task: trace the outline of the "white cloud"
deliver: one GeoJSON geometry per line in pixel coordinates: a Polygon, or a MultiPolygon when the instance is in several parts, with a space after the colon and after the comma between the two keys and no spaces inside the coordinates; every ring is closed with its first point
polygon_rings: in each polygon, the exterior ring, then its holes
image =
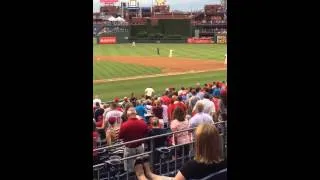
{"type": "MultiPolygon", "coordinates": [[[[220,3],[220,0],[167,0],[167,4],[169,4],[171,10],[196,10],[203,9],[204,5],[209,4],[216,4],[220,3]]],[[[140,6],[145,6],[150,7],[152,3],[152,0],[140,0],[140,6]]],[[[99,4],[100,0],[93,0],[93,4],[94,12],[98,10],[100,8],[99,4]]],[[[118,0],[120,1],[115,5],[119,5],[120,4],[119,2],[128,2],[128,0],[118,0]]],[[[156,2],[157,1],[153,0],[153,4],[156,4],[156,2]]]]}

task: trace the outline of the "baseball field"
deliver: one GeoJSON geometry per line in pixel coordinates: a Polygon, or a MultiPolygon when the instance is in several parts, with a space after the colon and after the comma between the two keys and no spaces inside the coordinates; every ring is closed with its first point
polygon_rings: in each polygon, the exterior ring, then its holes
{"type": "Polygon", "coordinates": [[[224,56],[228,46],[224,44],[138,44],[134,47],[130,44],[122,44],[100,45],[94,42],[93,45],[93,88],[94,95],[98,95],[104,101],[109,101],[116,97],[121,98],[125,96],[130,96],[132,91],[138,97],[144,94],[144,89],[151,85],[154,88],[157,95],[161,93],[168,87],[180,88],[182,86],[186,87],[193,86],[198,82],[202,84],[209,82],[226,79],[226,65],[224,65],[224,56]],[[173,58],[168,58],[170,50],[173,50],[173,58]],[[157,54],[157,47],[160,51],[160,55],[157,54]]]}

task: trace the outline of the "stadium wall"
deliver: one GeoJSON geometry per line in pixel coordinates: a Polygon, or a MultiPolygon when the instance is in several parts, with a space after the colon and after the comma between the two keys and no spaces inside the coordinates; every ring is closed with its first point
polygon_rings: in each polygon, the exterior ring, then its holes
{"type": "Polygon", "coordinates": [[[162,34],[164,37],[172,35],[179,35],[186,38],[192,36],[192,30],[191,23],[190,19],[158,19],[156,25],[151,24],[153,23],[149,19],[145,25],[139,25],[131,26],[130,31],[130,37],[135,38],[145,38],[154,34],[162,34]],[[140,35],[145,33],[145,36],[140,36],[140,35]]]}

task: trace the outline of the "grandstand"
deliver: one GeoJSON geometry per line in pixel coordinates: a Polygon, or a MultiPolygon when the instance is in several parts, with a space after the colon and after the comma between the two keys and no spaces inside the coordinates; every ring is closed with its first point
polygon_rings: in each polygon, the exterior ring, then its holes
{"type": "MultiPolygon", "coordinates": [[[[157,26],[160,19],[161,20],[178,20],[175,22],[179,22],[179,20],[189,20],[191,23],[190,31],[192,31],[191,34],[184,38],[180,33],[182,39],[186,42],[189,37],[210,37],[214,39],[220,35],[226,35],[226,30],[227,26],[226,19],[226,8],[223,7],[226,1],[222,4],[210,5],[205,5],[203,11],[190,12],[174,11],[170,11],[170,5],[163,5],[163,2],[157,4],[151,7],[141,7],[137,6],[133,7],[125,3],[121,3],[121,6],[108,5],[100,7],[100,13],[93,13],[94,35],[95,38],[103,29],[101,26],[105,26],[109,21],[108,19],[110,16],[115,17],[122,17],[128,25],[127,29],[130,30],[132,26],[149,26],[149,22],[151,26],[157,26]]],[[[136,33],[130,33],[126,35],[128,41],[121,41],[116,43],[126,43],[130,42],[135,39],[136,33]]],[[[158,32],[164,34],[162,29],[158,32]]],[[[104,34],[107,36],[111,36],[112,35],[104,34]]],[[[170,29],[167,27],[163,29],[170,29]]],[[[120,39],[124,37],[121,36],[120,39]]]]}
{"type": "MultiPolygon", "coordinates": [[[[135,174],[124,170],[124,160],[133,159],[146,155],[150,155],[150,160],[153,165],[153,169],[154,173],[167,176],[174,176],[184,164],[194,158],[194,153],[193,148],[194,140],[181,144],[170,143],[170,139],[175,136],[184,132],[192,132],[196,129],[190,125],[192,118],[190,117],[195,115],[186,111],[184,112],[190,116],[185,117],[189,120],[189,127],[181,130],[173,131],[171,123],[174,121],[170,120],[168,121],[166,127],[164,120],[161,126],[164,133],[130,141],[124,142],[119,139],[110,144],[107,143],[108,132],[107,130],[105,135],[100,135],[96,140],[93,151],[97,153],[98,158],[93,166],[93,179],[135,179],[135,174]],[[136,142],[143,142],[144,152],[127,157],[124,156],[125,146],[136,142]],[[165,144],[159,146],[159,138],[161,142],[165,141],[165,144]]],[[[102,118],[99,118],[99,114],[97,109],[104,109],[108,114],[111,110],[107,108],[110,104],[114,103],[118,104],[117,111],[122,111],[126,112],[126,104],[130,104],[138,110],[139,102],[143,102],[142,107],[146,109],[151,105],[151,112],[138,117],[145,118],[137,121],[146,121],[147,125],[152,125],[151,117],[154,117],[156,113],[154,107],[158,99],[165,105],[166,100],[173,103],[167,103],[169,108],[168,113],[173,104],[176,104],[175,99],[181,99],[182,106],[190,106],[188,98],[191,99],[191,95],[192,89],[197,90],[199,97],[201,93],[211,95],[212,102],[219,102],[216,114],[212,114],[213,119],[212,123],[218,128],[221,137],[222,157],[227,158],[227,120],[223,110],[223,97],[225,97],[227,88],[226,84],[222,82],[215,82],[212,84],[207,84],[203,87],[197,87],[184,90],[182,89],[178,91],[172,88],[167,88],[164,94],[168,94],[161,97],[152,96],[149,100],[147,96],[141,99],[139,99],[133,96],[129,98],[126,97],[121,100],[117,98],[111,102],[105,102],[97,101],[98,97],[94,101],[94,123],[101,127],[102,118]],[[96,102],[101,102],[98,108],[96,102]],[[216,94],[217,90],[219,90],[219,94],[216,94]]],[[[207,178],[216,173],[214,172],[203,178],[207,178]]],[[[207,97],[204,96],[197,101],[203,100],[207,97]]],[[[104,129],[100,133],[105,133],[104,129]]],[[[122,125],[120,129],[121,132],[122,125]]]]}

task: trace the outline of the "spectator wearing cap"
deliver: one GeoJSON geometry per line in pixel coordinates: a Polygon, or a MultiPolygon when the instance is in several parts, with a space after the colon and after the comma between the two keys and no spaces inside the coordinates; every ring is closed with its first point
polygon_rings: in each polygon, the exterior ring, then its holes
{"type": "MultiPolygon", "coordinates": [[[[198,103],[200,103],[204,105],[203,113],[210,114],[208,115],[213,116],[216,111],[215,108],[214,103],[210,100],[210,96],[207,92],[204,96],[204,99],[202,100],[197,101],[196,107],[198,103]]],[[[197,109],[195,108],[194,107],[193,112],[196,112],[197,109]]]]}
{"type": "MultiPolygon", "coordinates": [[[[127,112],[127,114],[128,120],[122,124],[120,128],[119,139],[123,139],[124,142],[126,142],[144,138],[148,135],[148,128],[146,123],[142,120],[140,120],[136,117],[137,113],[135,109],[136,108],[130,107],[127,112]]],[[[126,144],[125,146],[124,155],[124,157],[127,157],[142,153],[144,152],[144,149],[142,145],[142,142],[137,142],[135,143],[126,144]]],[[[131,172],[133,171],[134,161],[134,159],[124,160],[124,167],[126,171],[131,172]]]]}
{"type": "Polygon", "coordinates": [[[118,104],[120,100],[118,97],[115,97],[114,101],[112,102],[116,103],[117,107],[116,108],[117,110],[122,112],[123,111],[121,107],[120,108],[118,104]]]}
{"type": "Polygon", "coordinates": [[[213,117],[208,114],[203,112],[204,110],[204,104],[199,101],[198,101],[195,107],[196,108],[196,112],[197,112],[189,121],[189,127],[192,128],[196,127],[201,124],[208,123],[213,123],[213,117]]]}
{"type": "Polygon", "coordinates": [[[116,124],[117,118],[115,117],[111,117],[108,119],[109,127],[107,129],[106,134],[107,140],[107,144],[110,145],[111,145],[118,140],[120,127],[115,125],[116,124]]]}
{"type": "Polygon", "coordinates": [[[121,118],[122,114],[124,113],[118,110],[118,106],[117,103],[113,102],[112,102],[110,106],[110,109],[112,109],[108,112],[106,114],[104,118],[104,119],[103,123],[104,121],[103,128],[104,128],[108,126],[108,119],[111,117],[115,117],[116,119],[116,125],[119,126],[120,126],[122,121],[121,118]]]}

